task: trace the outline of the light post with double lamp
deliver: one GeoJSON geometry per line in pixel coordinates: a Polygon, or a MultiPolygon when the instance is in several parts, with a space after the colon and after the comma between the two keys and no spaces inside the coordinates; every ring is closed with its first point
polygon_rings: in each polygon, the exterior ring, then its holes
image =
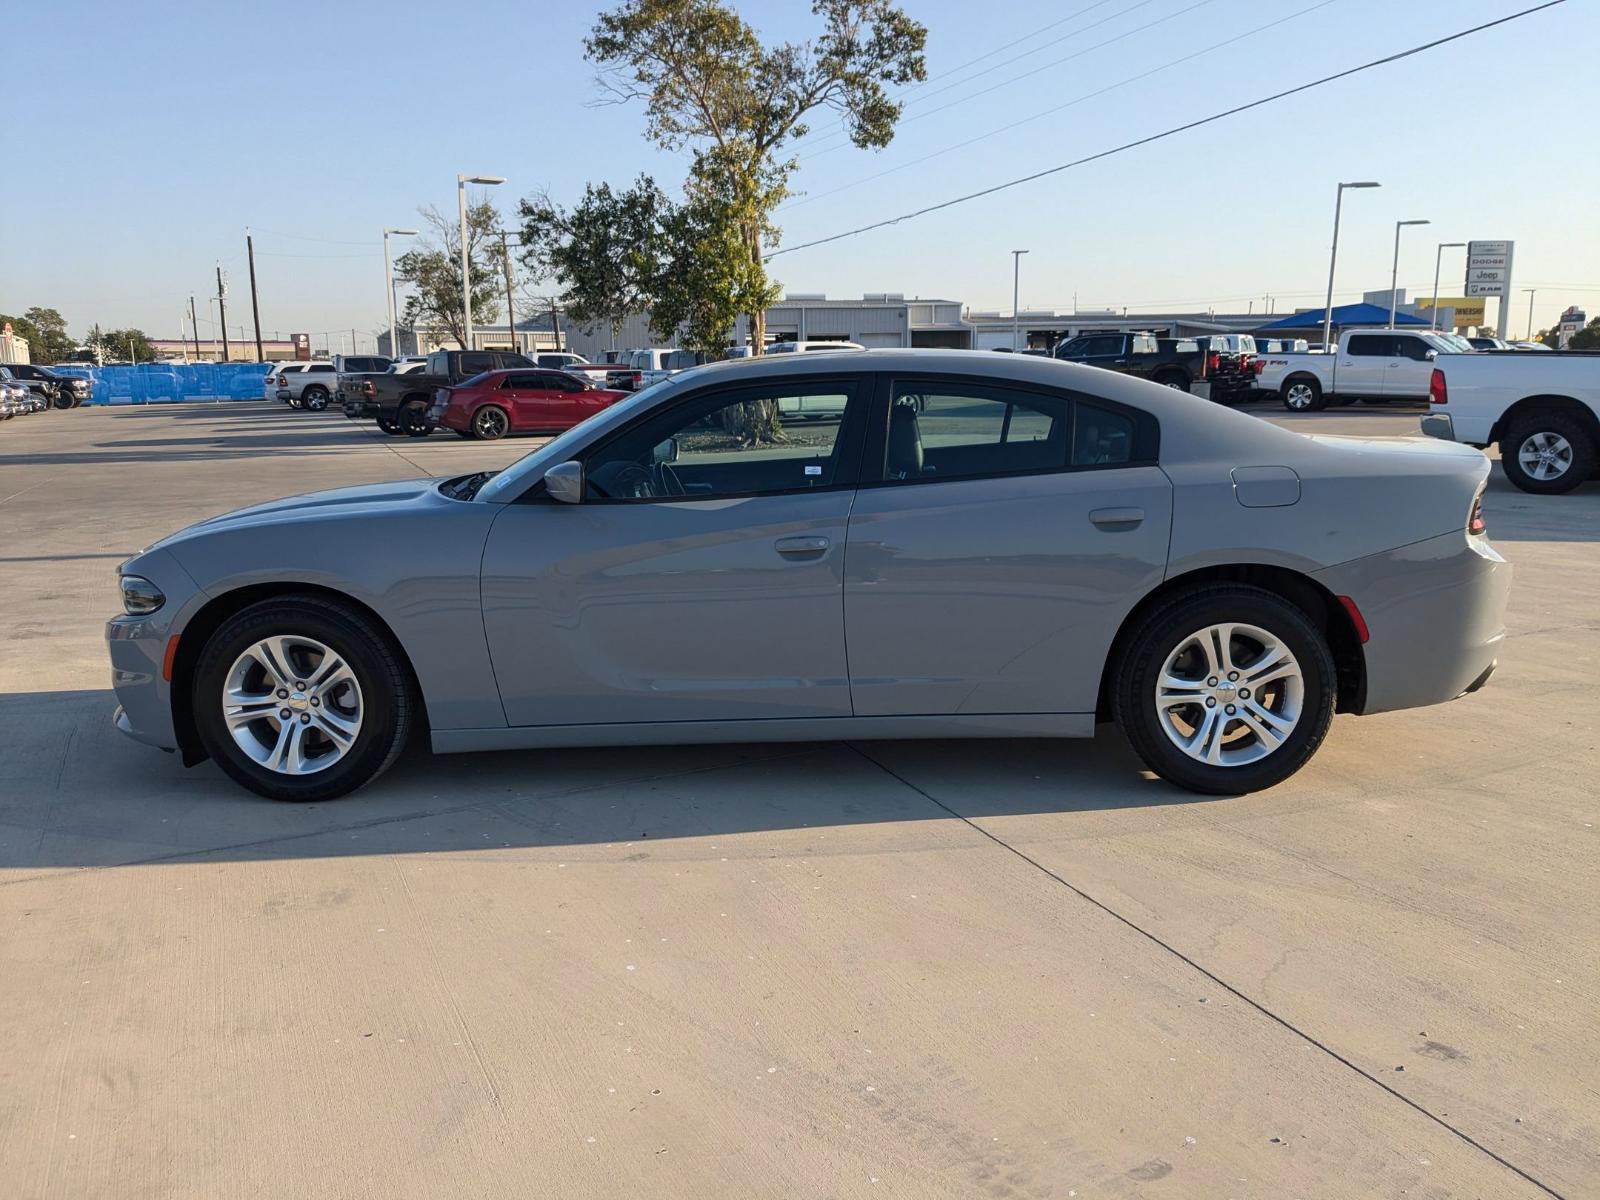
{"type": "Polygon", "coordinates": [[[1370,181],[1342,182],[1338,184],[1332,246],[1330,253],[1330,267],[1323,333],[1323,344],[1324,352],[1329,352],[1331,347],[1332,301],[1333,297],[1338,239],[1342,206],[1342,192],[1348,188],[1364,189],[1381,187],[1381,183],[1370,181]]]}
{"type": "Polygon", "coordinates": [[[1395,246],[1391,280],[1391,301],[1388,328],[1393,329],[1395,325],[1397,310],[1397,284],[1398,260],[1401,231],[1403,227],[1411,225],[1425,225],[1431,223],[1428,219],[1415,219],[1396,222],[1395,246]]]}
{"type": "Polygon", "coordinates": [[[458,207],[459,211],[464,315],[464,345],[460,348],[465,351],[472,350],[472,320],[470,286],[470,270],[466,189],[469,184],[484,186],[498,185],[505,182],[505,177],[485,175],[458,175],[458,207]]]}
{"type": "Polygon", "coordinates": [[[391,340],[391,358],[397,359],[401,358],[398,345],[397,316],[389,242],[390,236],[415,236],[419,232],[413,229],[395,228],[384,228],[383,233],[383,241],[386,279],[387,307],[391,340]]]}
{"type": "Polygon", "coordinates": [[[1018,306],[1020,273],[1020,257],[1030,251],[1027,250],[1013,250],[1014,264],[1013,324],[1013,353],[1020,353],[1020,318],[1018,306]]]}
{"type": "Polygon", "coordinates": [[[1522,289],[1529,295],[1529,305],[1528,320],[1526,340],[1532,341],[1534,299],[1537,289],[1533,288],[1522,289]]]}
{"type": "Polygon", "coordinates": [[[1436,252],[1436,267],[1430,314],[1430,330],[1437,330],[1440,269],[1443,248],[1464,248],[1467,243],[1439,243],[1436,252]]]}

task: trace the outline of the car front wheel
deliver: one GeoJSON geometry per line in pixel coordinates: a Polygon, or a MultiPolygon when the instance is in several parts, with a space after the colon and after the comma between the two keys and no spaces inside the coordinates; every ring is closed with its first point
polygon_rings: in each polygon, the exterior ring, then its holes
{"type": "Polygon", "coordinates": [[[1179,595],[1146,613],[1127,641],[1113,681],[1114,716],[1138,755],[1154,773],[1182,788],[1208,794],[1242,794],[1274,786],[1299,770],[1318,749],[1331,723],[1336,699],[1336,671],[1324,636],[1303,611],[1273,593],[1251,586],[1226,584],[1201,587],[1179,595]]]}
{"type": "Polygon", "coordinates": [[[244,608],[208,638],[193,677],[191,701],[199,738],[209,754],[234,781],[270,799],[315,802],[341,796],[373,780],[391,765],[411,734],[416,705],[408,675],[389,644],[369,619],[351,608],[313,595],[272,598],[244,608]]]}
{"type": "Polygon", "coordinates": [[[1302,377],[1286,381],[1280,390],[1280,398],[1285,408],[1293,412],[1305,412],[1318,411],[1325,407],[1325,403],[1320,384],[1314,379],[1302,377]]]}
{"type": "Polygon", "coordinates": [[[329,392],[319,385],[313,385],[305,390],[302,399],[303,408],[315,412],[321,412],[327,408],[329,401],[329,392]]]}

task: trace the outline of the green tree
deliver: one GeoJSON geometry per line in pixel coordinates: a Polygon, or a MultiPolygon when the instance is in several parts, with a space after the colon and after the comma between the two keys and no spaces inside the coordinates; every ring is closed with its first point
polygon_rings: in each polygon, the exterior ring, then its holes
{"type": "Polygon", "coordinates": [[[1576,332],[1568,344],[1567,349],[1574,350],[1600,350],[1600,317],[1595,317],[1586,326],[1576,332]]]}
{"type": "Polygon", "coordinates": [[[65,320],[56,308],[29,307],[22,316],[0,315],[0,327],[9,322],[15,334],[29,342],[29,358],[35,363],[46,365],[61,361],[75,348],[73,340],[69,337],[65,320]]]}
{"type": "MultiPolygon", "coordinates": [[[[814,41],[763,46],[754,30],[721,0],[629,0],[601,16],[586,42],[586,55],[601,68],[600,83],[619,101],[642,99],[646,105],[648,138],[667,149],[695,148],[690,180],[691,206],[697,193],[714,195],[748,265],[741,273],[747,299],[772,294],[765,273],[764,248],[779,236],[771,220],[773,210],[789,193],[788,182],[797,165],[792,146],[808,133],[807,116],[820,109],[837,113],[852,142],[860,148],[880,148],[890,143],[902,106],[890,99],[884,87],[924,80],[926,29],[887,0],[813,0],[812,11],[824,28],[814,41]]],[[[753,353],[761,353],[765,333],[765,311],[748,309],[753,353]]]]}
{"type": "MultiPolygon", "coordinates": [[[[459,220],[429,205],[418,210],[432,232],[422,247],[404,254],[394,263],[396,278],[413,288],[404,305],[404,325],[415,328],[418,324],[447,330],[461,348],[467,348],[461,272],[461,245],[459,220]]],[[[470,204],[467,211],[467,238],[474,326],[499,319],[499,300],[503,290],[502,246],[497,232],[500,227],[499,216],[487,199],[470,204]]]]}
{"type": "Polygon", "coordinates": [[[144,332],[136,328],[102,331],[97,325],[90,335],[89,346],[98,350],[103,361],[129,361],[139,363],[152,362],[157,356],[158,352],[144,332]]]}
{"type": "Polygon", "coordinates": [[[569,212],[542,194],[524,199],[520,204],[522,261],[536,280],[555,280],[560,302],[574,322],[589,328],[608,323],[615,338],[628,316],[649,307],[663,245],[663,222],[673,207],[651,177],[642,174],[632,187],[618,192],[605,183],[587,186],[583,198],[569,212]]]}

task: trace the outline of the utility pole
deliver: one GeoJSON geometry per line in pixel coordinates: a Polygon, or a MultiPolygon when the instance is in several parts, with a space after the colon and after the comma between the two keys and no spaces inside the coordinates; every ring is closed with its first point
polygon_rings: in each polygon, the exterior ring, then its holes
{"type": "Polygon", "coordinates": [[[1028,252],[1028,250],[1013,250],[1014,268],[1013,313],[1013,342],[1012,351],[1016,353],[1020,352],[1020,320],[1019,307],[1020,257],[1028,252]]]}
{"type": "Polygon", "coordinates": [[[257,292],[256,278],[253,253],[253,241],[247,227],[247,250],[249,262],[249,270],[257,362],[265,362],[263,351],[257,292]]]}
{"type": "Polygon", "coordinates": [[[502,257],[508,310],[507,314],[510,348],[513,353],[518,352],[515,327],[515,313],[513,299],[513,273],[509,250],[508,232],[502,229],[498,231],[502,245],[502,257]]]}
{"type": "Polygon", "coordinates": [[[222,346],[222,355],[220,361],[225,362],[230,358],[225,317],[225,306],[224,302],[225,288],[219,261],[216,268],[218,294],[219,318],[218,324],[221,332],[222,346]]]}
{"type": "Polygon", "coordinates": [[[201,361],[201,356],[194,294],[192,293],[190,299],[190,305],[191,329],[194,339],[195,355],[196,361],[201,361]]]}
{"type": "MultiPolygon", "coordinates": [[[[549,296],[549,301],[555,350],[559,351],[563,350],[561,330],[555,296],[549,296]]],[[[616,338],[613,332],[613,343],[616,338]]]]}

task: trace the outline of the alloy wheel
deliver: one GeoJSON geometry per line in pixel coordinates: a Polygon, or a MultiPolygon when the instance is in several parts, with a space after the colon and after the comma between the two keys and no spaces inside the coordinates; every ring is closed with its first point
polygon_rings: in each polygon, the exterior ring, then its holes
{"type": "Polygon", "coordinates": [[[341,760],[355,743],[362,727],[363,703],[361,689],[352,669],[337,652],[318,640],[290,634],[265,637],[240,653],[226,675],[221,700],[224,723],[239,748],[255,763],[281,775],[307,775],[322,771],[341,760]]]}
{"type": "Polygon", "coordinates": [[[481,437],[492,440],[502,437],[507,431],[508,422],[504,413],[495,407],[486,407],[479,410],[474,419],[475,430],[481,437]]]}
{"type": "Polygon", "coordinates": [[[1565,437],[1550,431],[1539,431],[1531,434],[1523,440],[1517,451],[1518,460],[1524,472],[1534,480],[1547,481],[1558,479],[1567,472],[1573,460],[1573,447],[1565,437]]]}
{"type": "Polygon", "coordinates": [[[1290,385],[1285,394],[1285,401],[1288,407],[1297,411],[1303,411],[1309,409],[1315,401],[1312,389],[1309,384],[1298,383],[1290,385]]]}
{"type": "Polygon", "coordinates": [[[1299,723],[1305,700],[1305,680],[1299,662],[1283,640],[1263,628],[1248,624],[1224,623],[1209,625],[1180,640],[1165,661],[1156,681],[1154,700],[1158,722],[1170,741],[1189,757],[1207,765],[1229,767],[1257,762],[1280,748],[1299,723]]]}

